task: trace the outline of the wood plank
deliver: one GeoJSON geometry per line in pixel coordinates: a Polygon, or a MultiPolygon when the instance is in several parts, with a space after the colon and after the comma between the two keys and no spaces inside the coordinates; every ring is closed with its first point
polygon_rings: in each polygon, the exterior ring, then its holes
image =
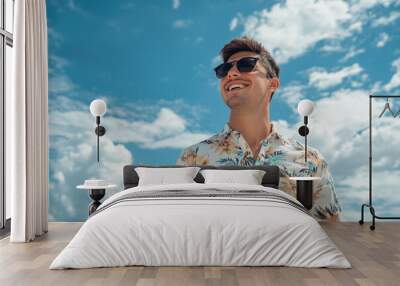
{"type": "Polygon", "coordinates": [[[66,245],[80,228],[81,223],[49,223],[49,233],[31,243],[9,243],[8,238],[0,240],[0,285],[64,285],[68,286],[77,285],[109,285],[172,286],[189,285],[208,286],[221,285],[254,286],[277,285],[339,285],[384,286],[398,285],[397,278],[400,271],[400,223],[394,222],[379,222],[375,231],[370,231],[367,225],[360,226],[356,223],[348,222],[320,222],[322,226],[329,236],[343,252],[352,264],[353,269],[319,269],[280,267],[146,267],[140,266],[75,270],[62,270],[52,271],[48,269],[51,262],[66,245]]]}

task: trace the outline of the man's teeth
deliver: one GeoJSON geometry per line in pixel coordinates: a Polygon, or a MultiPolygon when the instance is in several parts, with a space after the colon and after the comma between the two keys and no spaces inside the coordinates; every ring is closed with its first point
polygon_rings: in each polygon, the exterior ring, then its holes
{"type": "Polygon", "coordinates": [[[234,89],[238,89],[246,87],[242,84],[235,84],[231,85],[228,89],[230,91],[232,91],[234,89]]]}

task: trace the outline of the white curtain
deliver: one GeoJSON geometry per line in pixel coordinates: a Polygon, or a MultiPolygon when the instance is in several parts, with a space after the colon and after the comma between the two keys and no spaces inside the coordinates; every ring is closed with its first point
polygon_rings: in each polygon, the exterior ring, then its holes
{"type": "Polygon", "coordinates": [[[10,242],[26,242],[30,241],[46,232],[48,228],[48,67],[46,5],[45,0],[16,0],[15,4],[14,33],[14,54],[13,93],[10,100],[11,109],[9,113],[10,117],[6,119],[8,130],[5,136],[11,136],[9,141],[11,146],[6,146],[6,152],[9,152],[9,160],[5,162],[10,169],[9,176],[11,192],[11,231],[10,242]]]}

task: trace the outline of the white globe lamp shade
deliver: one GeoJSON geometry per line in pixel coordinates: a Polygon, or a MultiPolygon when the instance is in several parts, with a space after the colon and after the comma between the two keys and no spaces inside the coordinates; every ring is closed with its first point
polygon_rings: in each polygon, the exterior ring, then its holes
{"type": "Polygon", "coordinates": [[[103,116],[106,112],[106,105],[105,101],[104,101],[100,99],[96,99],[92,101],[90,105],[90,110],[91,114],[95,117],[99,116],[103,116]]]}
{"type": "Polygon", "coordinates": [[[304,116],[308,116],[312,113],[314,109],[314,105],[312,101],[307,99],[303,99],[305,100],[301,100],[298,105],[298,111],[300,115],[304,116]]]}

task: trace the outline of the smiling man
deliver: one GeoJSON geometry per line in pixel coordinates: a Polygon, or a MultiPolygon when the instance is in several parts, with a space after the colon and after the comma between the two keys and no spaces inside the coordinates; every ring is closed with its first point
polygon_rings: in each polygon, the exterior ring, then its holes
{"type": "Polygon", "coordinates": [[[180,165],[237,165],[242,166],[265,165],[275,165],[279,167],[281,172],[280,184],[279,188],[294,197],[296,193],[295,181],[290,181],[288,177],[303,176],[312,176],[321,177],[321,180],[315,182],[313,195],[314,203],[311,212],[316,218],[338,220],[341,209],[336,196],[332,177],[328,169],[327,163],[316,149],[309,148],[308,152],[307,165],[304,161],[304,146],[298,141],[291,139],[287,139],[280,135],[269,118],[269,107],[274,93],[279,87],[279,67],[269,53],[259,42],[247,37],[235,38],[223,47],[220,54],[224,62],[214,69],[217,76],[220,80],[220,89],[224,102],[230,109],[229,120],[221,132],[199,143],[184,149],[176,164],[180,165]]]}

